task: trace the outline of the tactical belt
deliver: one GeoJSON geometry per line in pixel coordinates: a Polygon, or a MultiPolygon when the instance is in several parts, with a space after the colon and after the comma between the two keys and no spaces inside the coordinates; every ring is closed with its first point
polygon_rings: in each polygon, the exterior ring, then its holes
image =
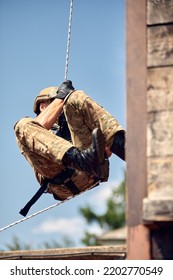
{"type": "MultiPolygon", "coordinates": [[[[56,185],[58,185],[62,184],[68,188],[74,195],[78,194],[80,191],[72,181],[71,178],[75,171],[74,169],[70,169],[68,168],[64,171],[63,171],[52,179],[45,178],[44,181],[39,189],[26,205],[21,209],[19,213],[25,217],[32,206],[41,196],[47,189],[49,183],[56,185]]],[[[54,195],[54,198],[58,200],[64,200],[56,195],[54,195]]]]}

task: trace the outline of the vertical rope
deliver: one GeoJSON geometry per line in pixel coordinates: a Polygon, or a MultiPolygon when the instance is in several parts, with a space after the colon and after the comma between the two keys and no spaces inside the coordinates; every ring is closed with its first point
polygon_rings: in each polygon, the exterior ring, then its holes
{"type": "Polygon", "coordinates": [[[73,0],[70,0],[70,10],[69,21],[68,32],[67,47],[66,56],[65,71],[65,78],[63,79],[67,80],[68,72],[69,57],[70,45],[71,34],[72,18],[73,4],[73,0]]]}

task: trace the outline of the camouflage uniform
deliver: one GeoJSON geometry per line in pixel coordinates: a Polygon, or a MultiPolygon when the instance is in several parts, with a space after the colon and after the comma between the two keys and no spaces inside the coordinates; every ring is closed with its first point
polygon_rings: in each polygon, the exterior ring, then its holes
{"type": "Polygon", "coordinates": [[[105,138],[106,146],[111,147],[115,133],[123,129],[115,118],[98,104],[94,101],[86,94],[82,91],[79,90],[72,93],[66,101],[63,108],[68,124],[71,133],[72,141],[76,147],[84,149],[88,147],[91,143],[91,133],[93,129],[97,127],[101,129],[103,134],[105,138]]]}
{"type": "MultiPolygon", "coordinates": [[[[21,151],[33,168],[39,183],[45,178],[52,178],[62,172],[65,168],[62,163],[62,159],[67,150],[74,145],[80,149],[88,148],[92,141],[91,136],[92,130],[96,127],[100,127],[104,135],[107,147],[111,147],[115,133],[123,129],[111,114],[105,111],[101,106],[96,103],[87,95],[82,91],[75,90],[66,100],[63,108],[71,134],[72,140],[72,144],[62,138],[55,135],[46,129],[33,119],[27,117],[20,120],[15,126],[15,131],[18,145],[21,151]]],[[[80,191],[82,191],[91,187],[99,180],[91,175],[81,171],[75,170],[71,178],[72,181],[80,191]]],[[[47,192],[54,194],[55,198],[61,199],[65,199],[73,193],[63,184],[49,184],[47,192]]],[[[108,178],[108,173],[106,178],[104,180],[105,182],[108,178]]]]}

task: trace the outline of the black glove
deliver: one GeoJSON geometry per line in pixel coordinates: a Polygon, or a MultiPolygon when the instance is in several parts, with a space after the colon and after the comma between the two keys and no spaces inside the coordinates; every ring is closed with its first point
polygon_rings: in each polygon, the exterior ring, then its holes
{"type": "Polygon", "coordinates": [[[74,90],[74,88],[71,81],[69,80],[65,80],[60,86],[58,89],[56,98],[63,100],[64,100],[69,93],[74,90]]]}
{"type": "Polygon", "coordinates": [[[60,116],[58,122],[59,126],[59,130],[56,133],[57,136],[61,137],[66,140],[72,142],[71,140],[71,136],[68,126],[64,113],[64,111],[60,116]]]}

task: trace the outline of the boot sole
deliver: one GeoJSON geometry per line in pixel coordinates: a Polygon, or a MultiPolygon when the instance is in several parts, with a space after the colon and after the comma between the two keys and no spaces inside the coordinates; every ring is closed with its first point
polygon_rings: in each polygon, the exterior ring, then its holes
{"type": "Polygon", "coordinates": [[[97,160],[97,164],[96,168],[97,170],[97,174],[99,177],[105,179],[102,181],[107,181],[108,176],[109,172],[109,162],[107,158],[105,158],[105,143],[104,136],[102,132],[99,128],[95,128],[92,133],[93,143],[93,145],[97,154],[96,156],[97,160]]]}
{"type": "Polygon", "coordinates": [[[93,143],[95,149],[97,153],[97,156],[99,164],[101,164],[104,162],[105,156],[104,158],[105,146],[105,142],[104,137],[101,130],[99,128],[95,128],[92,133],[93,143]]]}

